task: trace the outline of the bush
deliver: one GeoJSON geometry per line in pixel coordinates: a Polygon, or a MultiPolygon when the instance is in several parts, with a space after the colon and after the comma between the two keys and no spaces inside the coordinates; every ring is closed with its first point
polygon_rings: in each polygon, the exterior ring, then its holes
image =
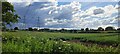
{"type": "Polygon", "coordinates": [[[104,31],[105,30],[101,27],[100,27],[96,30],[100,31],[104,31]]]}
{"type": "Polygon", "coordinates": [[[35,28],[32,30],[36,31],[39,29],[35,28]]]}
{"type": "Polygon", "coordinates": [[[31,28],[27,29],[30,31],[33,31],[33,29],[31,28]]]}
{"type": "Polygon", "coordinates": [[[19,30],[19,28],[17,27],[15,27],[14,30],[19,30]]]}

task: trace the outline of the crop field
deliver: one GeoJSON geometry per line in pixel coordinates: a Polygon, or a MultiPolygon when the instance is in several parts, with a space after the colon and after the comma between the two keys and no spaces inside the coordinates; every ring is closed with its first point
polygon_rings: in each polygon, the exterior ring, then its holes
{"type": "Polygon", "coordinates": [[[51,53],[56,52],[66,52],[64,53],[69,54],[71,52],[117,52],[119,48],[118,49],[119,43],[118,38],[119,38],[117,33],[62,33],[58,32],[54,33],[50,32],[37,32],[33,31],[35,32],[29,31],[18,31],[16,32],[3,32],[2,35],[2,51],[5,52],[53,52],[51,53]]]}

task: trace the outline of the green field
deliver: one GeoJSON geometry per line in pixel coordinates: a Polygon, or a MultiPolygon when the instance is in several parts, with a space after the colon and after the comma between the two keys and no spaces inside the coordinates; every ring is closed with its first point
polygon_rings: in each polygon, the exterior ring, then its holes
{"type": "Polygon", "coordinates": [[[119,43],[118,38],[118,34],[116,33],[58,33],[44,32],[40,32],[24,31],[19,31],[15,32],[3,32],[2,35],[2,51],[5,52],[64,52],[68,54],[71,52],[117,52],[118,50],[119,43]]]}

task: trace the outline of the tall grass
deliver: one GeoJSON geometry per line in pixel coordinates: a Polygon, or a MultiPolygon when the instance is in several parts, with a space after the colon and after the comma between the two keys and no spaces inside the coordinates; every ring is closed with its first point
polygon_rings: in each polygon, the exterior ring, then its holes
{"type": "Polygon", "coordinates": [[[64,41],[60,39],[56,40],[54,39],[58,38],[62,38],[60,37],[65,38],[70,39],[70,40],[74,38],[78,38],[79,37],[97,41],[99,40],[100,41],[107,41],[112,42],[110,41],[118,42],[116,41],[117,37],[115,36],[108,36],[107,38],[107,36],[104,35],[109,35],[107,34],[102,35],[104,34],[101,35],[106,37],[101,37],[97,35],[99,34],[78,34],[62,33],[55,33],[39,32],[30,32],[20,31],[18,32],[3,32],[2,37],[3,37],[2,46],[2,51],[5,52],[64,52],[68,54],[71,52],[117,52],[118,48],[116,47],[108,46],[110,47],[100,47],[95,44],[94,44],[91,46],[85,46],[84,44],[71,42],[64,41]],[[98,38],[100,39],[97,39],[98,38]],[[103,40],[104,39],[106,40],[103,40]]]}

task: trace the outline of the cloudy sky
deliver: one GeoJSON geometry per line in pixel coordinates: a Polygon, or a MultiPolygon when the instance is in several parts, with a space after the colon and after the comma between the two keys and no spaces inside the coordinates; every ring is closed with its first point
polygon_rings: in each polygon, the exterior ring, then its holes
{"type": "Polygon", "coordinates": [[[34,2],[31,0],[18,0],[17,2],[14,0],[7,0],[13,4],[17,14],[19,14],[19,15],[21,18],[18,23],[12,25],[14,26],[11,27],[17,27],[22,28],[27,27],[25,28],[30,27],[37,27],[58,28],[88,28],[86,27],[91,28],[95,28],[102,27],[104,28],[108,26],[113,26],[117,28],[118,26],[118,2],[83,2],[77,1],[65,2],[61,2],[54,0],[45,0],[41,2],[39,0],[35,0],[34,2]],[[24,16],[25,18],[25,24],[24,21],[24,16]]]}

